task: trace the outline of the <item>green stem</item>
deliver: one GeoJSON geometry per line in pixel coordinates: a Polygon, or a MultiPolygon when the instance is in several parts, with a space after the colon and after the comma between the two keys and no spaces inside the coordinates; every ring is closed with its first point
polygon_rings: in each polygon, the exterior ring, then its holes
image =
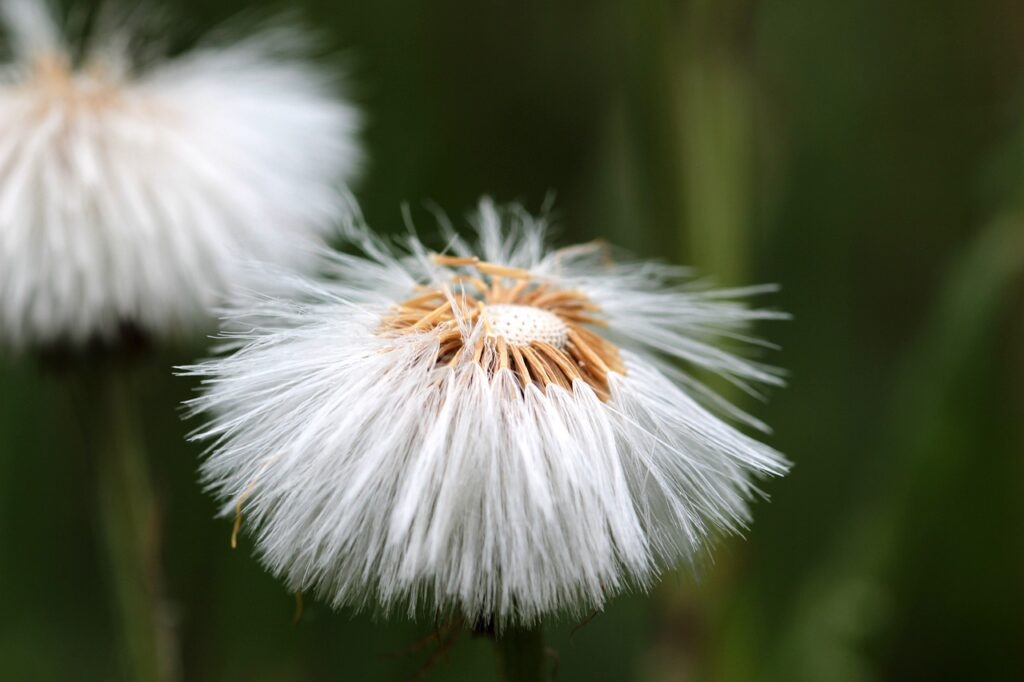
{"type": "Polygon", "coordinates": [[[531,628],[509,628],[494,637],[498,650],[502,675],[501,679],[505,682],[542,682],[548,680],[543,633],[542,626],[531,628]]]}
{"type": "Polygon", "coordinates": [[[146,682],[163,682],[177,678],[174,662],[175,641],[170,618],[163,600],[159,559],[159,536],[158,507],[149,474],[129,368],[113,364],[103,367],[84,384],[89,390],[78,396],[94,459],[99,524],[106,551],[120,633],[121,654],[125,679],[146,682]]]}

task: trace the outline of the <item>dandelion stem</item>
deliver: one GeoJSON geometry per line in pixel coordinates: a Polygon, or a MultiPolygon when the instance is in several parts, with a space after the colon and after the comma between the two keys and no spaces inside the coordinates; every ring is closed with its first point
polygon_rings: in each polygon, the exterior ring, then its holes
{"type": "Polygon", "coordinates": [[[119,366],[104,366],[85,383],[89,390],[78,396],[91,444],[96,472],[98,519],[107,554],[126,679],[163,682],[176,678],[174,660],[174,638],[169,615],[163,601],[159,560],[158,508],[148,469],[131,381],[130,369],[119,366]]]}
{"type": "Polygon", "coordinates": [[[494,637],[498,649],[501,678],[504,682],[545,682],[549,679],[545,657],[545,649],[542,627],[538,625],[532,628],[509,628],[494,637]]]}

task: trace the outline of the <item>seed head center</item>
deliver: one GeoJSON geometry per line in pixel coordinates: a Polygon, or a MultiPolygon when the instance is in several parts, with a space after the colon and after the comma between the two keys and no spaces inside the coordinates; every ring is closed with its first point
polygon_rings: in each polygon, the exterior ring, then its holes
{"type": "Polygon", "coordinates": [[[111,68],[104,62],[94,61],[87,64],[80,69],[73,67],[64,56],[43,54],[37,57],[32,64],[26,83],[28,87],[51,103],[74,108],[83,107],[94,109],[104,108],[117,102],[120,91],[120,85],[111,68]]]}
{"type": "Polygon", "coordinates": [[[568,328],[564,321],[556,314],[533,306],[516,304],[491,304],[485,306],[483,313],[490,329],[489,335],[504,338],[510,345],[527,346],[536,341],[544,342],[558,349],[564,349],[568,339],[568,328]]]}

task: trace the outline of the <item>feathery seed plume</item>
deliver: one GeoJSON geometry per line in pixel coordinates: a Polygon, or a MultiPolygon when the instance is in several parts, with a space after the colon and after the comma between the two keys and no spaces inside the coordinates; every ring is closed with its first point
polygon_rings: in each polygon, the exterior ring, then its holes
{"type": "Polygon", "coordinates": [[[208,311],[235,285],[261,289],[258,273],[239,264],[252,260],[300,269],[309,265],[315,247],[352,205],[343,187],[358,167],[361,155],[354,138],[359,118],[354,108],[336,95],[331,77],[304,58],[308,40],[300,30],[289,26],[265,28],[231,43],[210,40],[179,56],[163,58],[130,17],[98,24],[88,35],[66,37],[49,5],[41,0],[0,0],[0,24],[5,30],[10,60],[0,65],[0,341],[16,346],[114,338],[125,325],[161,337],[208,321],[208,311]]]}
{"type": "Polygon", "coordinates": [[[457,613],[472,622],[528,624],[555,610],[581,614],[629,586],[649,587],[664,568],[695,559],[715,532],[739,530],[746,522],[756,477],[784,474],[788,465],[781,455],[726,422],[738,420],[763,428],[702,385],[693,371],[710,372],[751,391],[755,384],[781,384],[780,372],[723,350],[722,339],[750,341],[745,331],[752,321],[785,317],[775,312],[750,309],[737,300],[768,289],[711,290],[694,285],[685,270],[670,265],[613,261],[602,244],[546,250],[543,223],[518,208],[499,208],[484,200],[475,219],[480,242],[474,247],[453,236],[445,254],[432,253],[413,237],[399,250],[366,236],[362,255],[329,255],[330,278],[320,281],[292,278],[294,300],[265,299],[239,307],[231,317],[233,329],[250,329],[225,335],[233,352],[185,370],[204,379],[204,392],[191,406],[213,418],[195,437],[212,441],[202,474],[229,514],[244,514],[262,561],[294,590],[314,590],[336,606],[399,608],[457,613]]]}

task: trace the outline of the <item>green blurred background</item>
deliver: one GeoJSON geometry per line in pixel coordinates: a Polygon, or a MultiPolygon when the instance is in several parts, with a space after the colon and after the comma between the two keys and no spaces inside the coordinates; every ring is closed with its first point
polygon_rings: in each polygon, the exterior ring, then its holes
{"type": "MultiPolygon", "coordinates": [[[[792,475],[766,484],[772,501],[758,503],[746,539],[725,539],[698,575],[674,574],[650,595],[623,595],[572,637],[572,621],[548,627],[560,680],[1024,680],[1024,6],[1012,0],[561,1],[429,0],[338,2],[306,0],[297,7],[344,58],[355,96],[367,112],[366,148],[371,161],[356,192],[370,225],[388,233],[403,230],[400,205],[408,201],[422,231],[429,232],[427,199],[460,216],[484,193],[539,209],[553,191],[560,242],[605,237],[641,255],[695,265],[724,285],[778,281],[784,289],[769,301],[795,319],[758,330],[784,348],[769,359],[791,371],[790,385],[765,404],[744,404],[776,428],[770,442],[795,460],[792,475]]],[[[429,623],[382,622],[307,601],[302,622],[292,625],[293,597],[252,559],[245,537],[238,552],[229,549],[230,526],[196,484],[197,447],[186,444],[178,404],[193,388],[168,369],[205,353],[201,339],[191,348],[165,352],[145,366],[140,397],[160,505],[165,579],[180,639],[183,677],[188,680],[405,680],[421,669],[430,651],[394,656],[433,628],[429,623]]],[[[13,680],[120,679],[106,559],[98,544],[92,466],[67,418],[62,382],[29,362],[6,359],[0,366],[0,676],[13,680]]],[[[430,672],[430,680],[490,679],[495,672],[490,642],[466,636],[430,672]]],[[[185,31],[207,27],[253,6],[240,0],[181,0],[172,5],[185,31]]]]}

